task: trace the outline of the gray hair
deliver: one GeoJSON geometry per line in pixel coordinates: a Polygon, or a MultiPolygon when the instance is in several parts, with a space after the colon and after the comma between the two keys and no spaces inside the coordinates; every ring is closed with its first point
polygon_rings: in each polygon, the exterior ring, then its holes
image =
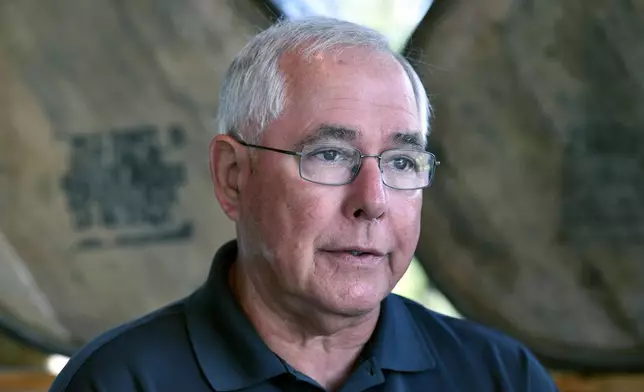
{"type": "Polygon", "coordinates": [[[218,132],[235,135],[250,143],[258,142],[265,127],[279,116],[286,103],[285,79],[279,68],[280,57],[286,52],[302,49],[300,54],[305,61],[315,54],[341,48],[354,47],[363,47],[390,54],[401,64],[412,84],[425,142],[430,130],[431,107],[423,84],[410,63],[403,56],[392,50],[386,38],[375,30],[353,23],[326,17],[310,17],[294,20],[282,20],[263,31],[250,40],[233,61],[226,73],[220,92],[216,124],[218,132]]]}

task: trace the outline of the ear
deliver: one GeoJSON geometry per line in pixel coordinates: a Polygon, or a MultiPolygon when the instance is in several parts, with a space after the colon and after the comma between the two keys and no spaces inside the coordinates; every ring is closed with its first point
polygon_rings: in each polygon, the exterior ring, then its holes
{"type": "Polygon", "coordinates": [[[231,137],[227,135],[217,135],[212,140],[210,144],[210,172],[214,187],[215,194],[225,214],[233,221],[237,221],[239,217],[241,191],[250,172],[249,167],[249,158],[246,149],[240,145],[231,137]]]}

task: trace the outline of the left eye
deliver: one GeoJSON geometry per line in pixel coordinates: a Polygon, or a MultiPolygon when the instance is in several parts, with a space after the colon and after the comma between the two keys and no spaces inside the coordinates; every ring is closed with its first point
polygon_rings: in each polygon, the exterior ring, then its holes
{"type": "Polygon", "coordinates": [[[324,160],[325,161],[334,161],[338,160],[341,156],[341,155],[340,151],[327,149],[328,150],[323,150],[315,154],[315,156],[320,158],[324,160]]]}
{"type": "Polygon", "coordinates": [[[415,170],[416,166],[415,160],[409,157],[405,156],[399,156],[391,159],[389,163],[392,168],[396,170],[403,171],[415,170]]]}

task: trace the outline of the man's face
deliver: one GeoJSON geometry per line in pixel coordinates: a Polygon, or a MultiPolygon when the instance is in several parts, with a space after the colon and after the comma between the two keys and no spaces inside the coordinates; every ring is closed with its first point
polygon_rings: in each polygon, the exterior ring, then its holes
{"type": "MultiPolygon", "coordinates": [[[[241,194],[238,226],[242,242],[242,252],[259,256],[263,265],[257,266],[259,284],[270,286],[285,298],[337,314],[360,314],[375,308],[392,289],[407,269],[416,247],[419,236],[422,192],[418,190],[405,191],[388,188],[382,182],[377,159],[364,158],[360,172],[351,184],[339,186],[329,186],[312,183],[301,179],[298,168],[298,157],[262,150],[254,150],[253,170],[241,194]],[[350,250],[366,252],[359,255],[350,250]]],[[[320,54],[308,63],[288,55],[282,59],[282,70],[287,76],[287,105],[281,116],[267,127],[259,144],[275,148],[299,150],[301,146],[321,143],[355,147],[365,154],[378,154],[387,149],[398,147],[423,148],[407,144],[414,139],[421,140],[420,122],[411,84],[400,65],[390,56],[360,49],[345,49],[341,55],[320,54]]]]}

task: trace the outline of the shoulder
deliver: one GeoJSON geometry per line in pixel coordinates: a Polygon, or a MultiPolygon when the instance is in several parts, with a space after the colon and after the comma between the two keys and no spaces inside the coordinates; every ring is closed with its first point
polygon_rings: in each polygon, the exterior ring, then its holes
{"type": "Polygon", "coordinates": [[[407,308],[420,331],[436,354],[438,362],[448,371],[452,369],[470,369],[472,377],[479,379],[488,379],[502,390],[544,391],[558,391],[550,375],[531,351],[523,344],[514,338],[495,329],[469,320],[456,318],[435,312],[409,299],[399,297],[402,304],[407,308]]]}
{"type": "Polygon", "coordinates": [[[400,301],[411,314],[413,319],[424,334],[430,336],[439,344],[444,344],[448,346],[452,349],[456,346],[460,346],[464,349],[477,348],[481,348],[491,346],[495,347],[503,351],[514,350],[523,346],[518,341],[503,333],[494,329],[470,320],[456,318],[439,313],[427,308],[416,302],[403,297],[398,297],[400,301]],[[439,335],[441,339],[436,339],[439,335]]]}
{"type": "Polygon", "coordinates": [[[185,325],[184,305],[182,301],[167,306],[140,318],[106,331],[92,340],[72,356],[66,366],[56,378],[50,390],[51,392],[74,391],[109,391],[113,390],[132,391],[157,390],[152,384],[172,381],[162,379],[176,373],[178,366],[183,367],[182,373],[189,372],[192,353],[185,325]]]}

